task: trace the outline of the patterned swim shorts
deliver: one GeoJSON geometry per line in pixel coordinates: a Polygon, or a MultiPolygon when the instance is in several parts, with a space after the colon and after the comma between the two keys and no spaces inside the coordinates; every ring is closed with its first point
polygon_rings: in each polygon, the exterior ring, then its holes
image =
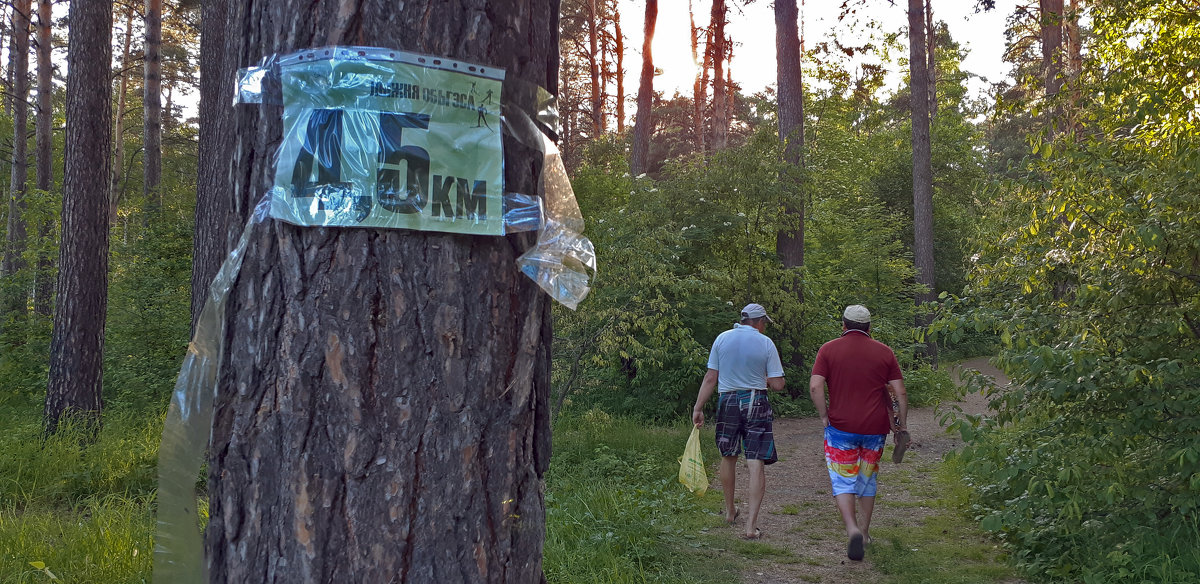
{"type": "Polygon", "coordinates": [[[719,394],[716,429],[716,443],[723,457],[738,456],[744,446],[746,460],[763,460],[765,464],[772,464],[778,460],[773,437],[773,414],[765,390],[753,390],[723,392],[719,394]]]}
{"type": "Polygon", "coordinates": [[[842,494],[853,493],[860,497],[874,497],[877,490],[876,476],[885,441],[887,435],[864,435],[841,431],[829,425],[825,430],[825,440],[824,444],[825,456],[834,496],[842,494]]]}

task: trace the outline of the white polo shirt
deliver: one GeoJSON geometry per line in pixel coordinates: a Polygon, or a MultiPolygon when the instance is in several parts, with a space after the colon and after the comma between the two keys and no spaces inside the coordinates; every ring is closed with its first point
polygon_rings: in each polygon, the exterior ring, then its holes
{"type": "Polygon", "coordinates": [[[722,393],[729,391],[744,390],[767,390],[766,379],[770,377],[782,377],[784,373],[780,357],[776,347],[771,339],[752,326],[735,324],[734,328],[718,335],[710,351],[707,368],[718,371],[718,391],[722,393]]]}

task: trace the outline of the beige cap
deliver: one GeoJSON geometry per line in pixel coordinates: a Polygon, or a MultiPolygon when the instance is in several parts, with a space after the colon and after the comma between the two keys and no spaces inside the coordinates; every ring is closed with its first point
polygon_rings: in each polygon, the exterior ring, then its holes
{"type": "Polygon", "coordinates": [[[844,310],[843,319],[854,322],[870,324],[871,320],[871,315],[869,311],[865,306],[859,305],[850,305],[844,310]]]}

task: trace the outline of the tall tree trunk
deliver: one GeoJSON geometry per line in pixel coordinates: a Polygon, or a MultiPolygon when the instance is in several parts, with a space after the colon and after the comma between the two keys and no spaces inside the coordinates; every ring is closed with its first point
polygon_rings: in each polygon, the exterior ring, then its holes
{"type": "Polygon", "coordinates": [[[235,188],[231,166],[227,158],[228,146],[233,140],[233,125],[236,114],[229,97],[229,83],[239,66],[237,55],[226,51],[228,0],[207,0],[202,3],[201,18],[200,80],[198,166],[191,288],[192,330],[208,296],[208,289],[221,264],[233,246],[236,236],[248,218],[254,202],[246,189],[241,189],[242,196],[235,197],[235,188]]]}
{"type": "Polygon", "coordinates": [[[932,15],[931,0],[925,0],[925,9],[926,49],[928,80],[929,113],[931,121],[935,118],[938,110],[937,95],[936,36],[935,22],[932,15]]]}
{"type": "MultiPolygon", "coordinates": [[[[783,159],[788,170],[801,170],[804,165],[804,101],[797,4],[796,0],[775,0],[779,133],[780,142],[783,148],[783,159]]],[[[805,213],[801,191],[796,180],[799,173],[790,172],[783,178],[787,194],[784,209],[786,227],[777,233],[776,252],[785,269],[804,265],[804,229],[805,213]]]]}
{"type": "Polygon", "coordinates": [[[724,81],[724,67],[728,52],[725,35],[725,27],[727,10],[725,0],[713,0],[709,30],[710,40],[713,50],[713,99],[712,146],[713,151],[718,151],[726,149],[728,122],[724,106],[725,104],[726,89],[724,81]]]}
{"type": "Polygon", "coordinates": [[[143,192],[146,204],[153,208],[162,205],[160,188],[161,176],[161,146],[162,124],[161,93],[161,50],[162,0],[145,0],[144,99],[143,122],[143,192]]]}
{"type": "Polygon", "coordinates": [[[631,172],[635,177],[649,171],[650,140],[654,125],[652,108],[653,104],[653,92],[654,66],[651,47],[655,31],[658,9],[658,0],[646,0],[642,54],[642,66],[639,79],[639,85],[632,151],[631,172]]]}
{"type": "MultiPolygon", "coordinates": [[[[933,192],[931,155],[929,97],[925,29],[925,0],[909,0],[910,62],[912,125],[914,224],[914,257],[918,283],[926,287],[926,291],[917,296],[917,303],[933,302],[937,296],[935,282],[933,232],[933,192]]],[[[926,345],[925,355],[936,365],[936,345],[931,342],[926,345]]],[[[929,326],[929,319],[920,316],[917,323],[919,327],[929,326]]]]}
{"type": "Polygon", "coordinates": [[[617,132],[623,134],[625,127],[625,111],[624,70],[623,57],[624,51],[623,34],[621,29],[619,11],[618,7],[614,4],[613,8],[614,30],[615,30],[614,37],[616,64],[616,88],[617,92],[616,99],[616,113],[617,132]]]}
{"type": "Polygon", "coordinates": [[[1067,53],[1067,77],[1070,82],[1070,98],[1071,110],[1068,114],[1071,128],[1076,131],[1079,125],[1078,116],[1078,110],[1081,99],[1081,91],[1078,81],[1082,71],[1082,53],[1079,21],[1082,4],[1079,0],[1070,0],[1069,6],[1064,25],[1066,35],[1067,53]]]}
{"type": "MultiPolygon", "coordinates": [[[[29,59],[30,0],[14,0],[13,5],[12,32],[13,74],[12,96],[13,102],[13,142],[7,218],[6,243],[0,275],[12,281],[26,265],[23,256],[26,246],[25,196],[28,171],[27,158],[28,129],[29,59]]],[[[28,295],[27,286],[18,282],[8,281],[3,290],[3,313],[14,313],[22,316],[27,313],[28,295]]]]}
{"type": "MultiPolygon", "coordinates": [[[[52,39],[51,34],[52,10],[52,0],[38,0],[37,49],[37,99],[35,157],[36,189],[48,192],[53,189],[53,125],[54,121],[52,101],[53,89],[52,39]]],[[[43,251],[38,254],[34,288],[34,310],[36,314],[47,317],[51,315],[51,298],[53,290],[52,263],[50,255],[43,251]]],[[[53,233],[53,222],[46,220],[39,225],[39,240],[46,241],[53,233]]]]}
{"type": "Polygon", "coordinates": [[[109,224],[116,224],[118,207],[122,194],[121,184],[124,171],[124,126],[130,64],[130,55],[132,39],[132,30],[133,18],[135,10],[130,4],[126,9],[126,14],[122,54],[122,59],[120,65],[117,100],[114,125],[113,161],[111,167],[111,179],[108,197],[109,205],[109,224]]]}
{"type": "Polygon", "coordinates": [[[1063,0],[1039,0],[1042,48],[1042,68],[1044,76],[1044,86],[1047,98],[1052,98],[1058,94],[1063,82],[1062,75],[1063,0]]]}
{"type": "Polygon", "coordinates": [[[65,162],[62,228],[48,384],[44,415],[46,430],[53,433],[63,415],[73,412],[96,420],[102,407],[101,391],[104,331],[107,297],[107,265],[108,247],[107,188],[109,176],[111,128],[111,93],[95,89],[111,87],[111,33],[112,3],[108,0],[71,0],[69,12],[69,44],[66,111],[65,162]]]}
{"type": "MultiPolygon", "coordinates": [[[[549,298],[519,272],[515,259],[533,236],[475,237],[420,231],[304,228],[269,220],[254,226],[239,278],[231,291],[227,320],[229,344],[218,379],[209,463],[210,518],[205,545],[211,582],[540,582],[544,529],[544,476],[550,453],[548,406],[550,330],[549,298]]],[[[265,5],[230,1],[226,50],[247,60],[304,47],[350,44],[395,47],[505,68],[504,101],[525,112],[536,108],[536,87],[557,88],[558,0],[493,0],[485,13],[462,1],[279,0],[265,5]]],[[[272,181],[271,163],[283,129],[277,108],[239,109],[230,143],[217,155],[232,171],[235,192],[259,192],[272,181]]],[[[505,136],[505,189],[536,194],[543,157],[537,150],[505,136]]]]}
{"type": "Polygon", "coordinates": [[[708,59],[710,52],[707,46],[703,52],[702,57],[699,51],[699,29],[695,24],[695,19],[692,2],[689,0],[689,13],[692,56],[697,68],[697,74],[694,86],[693,97],[693,128],[697,151],[702,154],[706,151],[706,136],[704,130],[704,105],[707,100],[708,59]]]}
{"type": "MultiPolygon", "coordinates": [[[[725,86],[726,90],[725,101],[725,108],[726,130],[727,132],[735,116],[736,96],[737,91],[732,78],[731,58],[727,63],[725,74],[726,78],[725,86]]],[[[728,37],[726,43],[726,47],[732,47],[732,38],[728,37]]]]}
{"type": "Polygon", "coordinates": [[[603,98],[601,90],[601,74],[599,60],[601,56],[599,42],[600,30],[599,13],[597,9],[597,0],[588,0],[588,25],[589,59],[591,86],[591,97],[592,139],[596,139],[602,134],[604,126],[603,117],[603,98]]]}

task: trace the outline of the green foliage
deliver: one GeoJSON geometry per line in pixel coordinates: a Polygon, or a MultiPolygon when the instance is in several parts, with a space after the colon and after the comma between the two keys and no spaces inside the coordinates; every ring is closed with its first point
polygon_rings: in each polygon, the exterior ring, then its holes
{"type": "Polygon", "coordinates": [[[150,408],[154,412],[163,408],[178,371],[190,334],[191,218],[184,210],[169,208],[137,214],[128,230],[129,241],[114,245],[106,329],[105,374],[106,401],[111,404],[150,408]]]}
{"type": "Polygon", "coordinates": [[[1003,345],[1000,362],[1017,387],[994,398],[1000,412],[992,419],[964,420],[957,427],[974,443],[961,456],[977,494],[977,512],[985,527],[996,531],[1012,546],[1014,559],[1032,576],[1050,581],[1115,582],[1187,582],[1200,577],[1200,530],[1195,519],[1200,501],[1200,331],[1200,199],[1200,132],[1194,107],[1200,86],[1193,73],[1200,54],[1200,15],[1156,3],[1130,0],[1095,6],[1093,55],[1081,79],[1081,103],[1058,102],[1077,123],[1031,140],[1034,157],[1024,175],[992,189],[1004,197],[981,223],[995,225],[985,236],[972,281],[953,318],[940,325],[942,335],[969,329],[998,335],[1003,345]]]}

